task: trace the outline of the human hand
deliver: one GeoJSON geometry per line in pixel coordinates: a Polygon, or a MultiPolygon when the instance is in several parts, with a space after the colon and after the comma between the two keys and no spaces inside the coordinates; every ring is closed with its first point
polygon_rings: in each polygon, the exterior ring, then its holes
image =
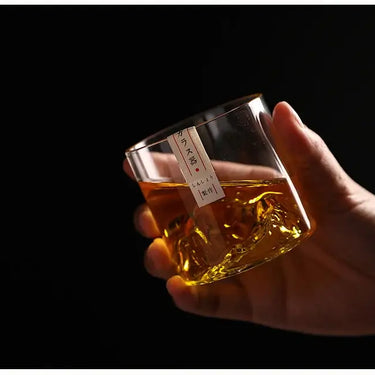
{"type": "MultiPolygon", "coordinates": [[[[189,286],[175,273],[169,252],[164,241],[160,237],[160,233],[150,211],[145,204],[135,214],[136,227],[143,235],[154,239],[145,254],[145,266],[150,274],[167,280],[167,288],[177,307],[185,311],[199,315],[252,322],[273,327],[315,334],[352,335],[375,334],[375,196],[352,180],[341,167],[324,142],[318,135],[304,125],[291,107],[284,101],[275,106],[271,128],[276,147],[304,203],[316,221],[316,229],[314,234],[291,252],[249,271],[211,284],[199,286],[189,286]]],[[[131,175],[128,165],[124,163],[124,170],[131,175]]]]}

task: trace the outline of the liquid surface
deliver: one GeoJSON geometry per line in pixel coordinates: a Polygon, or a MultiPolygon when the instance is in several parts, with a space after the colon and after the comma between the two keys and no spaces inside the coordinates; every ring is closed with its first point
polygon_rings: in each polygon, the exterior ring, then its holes
{"type": "Polygon", "coordinates": [[[215,281],[249,269],[272,259],[292,249],[311,233],[310,225],[304,219],[286,180],[281,178],[270,180],[246,180],[221,182],[226,197],[200,208],[197,206],[188,186],[184,184],[140,182],[140,186],[147,202],[170,249],[178,273],[190,284],[203,284],[215,281]]]}

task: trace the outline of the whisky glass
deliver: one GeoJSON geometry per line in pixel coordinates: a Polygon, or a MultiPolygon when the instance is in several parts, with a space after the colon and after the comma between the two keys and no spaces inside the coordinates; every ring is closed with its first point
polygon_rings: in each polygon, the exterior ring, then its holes
{"type": "Polygon", "coordinates": [[[189,285],[200,285],[218,281],[261,265],[291,250],[312,234],[311,219],[307,213],[295,188],[274,147],[269,128],[272,119],[262,94],[252,94],[226,103],[198,114],[159,131],[127,149],[125,155],[128,162],[170,252],[176,271],[189,285]]]}

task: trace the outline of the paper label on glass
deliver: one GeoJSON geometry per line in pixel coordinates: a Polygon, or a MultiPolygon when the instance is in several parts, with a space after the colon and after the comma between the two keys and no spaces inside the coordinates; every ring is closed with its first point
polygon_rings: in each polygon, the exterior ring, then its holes
{"type": "Polygon", "coordinates": [[[206,152],[195,127],[193,126],[179,131],[173,134],[167,138],[169,144],[178,162],[181,171],[186,181],[190,188],[198,206],[201,207],[224,197],[225,195],[213,168],[210,160],[206,152]]]}

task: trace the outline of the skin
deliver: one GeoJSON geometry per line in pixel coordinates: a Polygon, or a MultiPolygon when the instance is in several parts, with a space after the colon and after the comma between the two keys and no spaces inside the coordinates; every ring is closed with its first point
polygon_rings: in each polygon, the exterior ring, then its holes
{"type": "MultiPolygon", "coordinates": [[[[166,286],[176,306],[184,311],[202,316],[245,321],[282,329],[313,334],[354,336],[375,334],[375,195],[370,192],[351,179],[339,164],[320,136],[304,125],[296,113],[287,102],[279,102],[274,109],[271,130],[277,150],[315,224],[315,230],[312,236],[292,251],[249,271],[227,279],[201,286],[187,286],[179,276],[175,275],[168,250],[158,230],[153,217],[146,204],[141,205],[135,212],[135,226],[142,235],[154,239],[145,253],[145,267],[150,274],[166,280],[166,286]]],[[[131,172],[125,160],[124,170],[131,177],[131,172]]]]}

